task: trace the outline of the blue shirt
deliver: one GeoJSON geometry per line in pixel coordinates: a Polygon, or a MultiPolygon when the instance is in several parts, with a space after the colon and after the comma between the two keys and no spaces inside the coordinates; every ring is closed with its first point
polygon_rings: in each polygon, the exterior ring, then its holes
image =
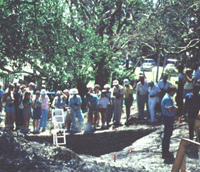
{"type": "Polygon", "coordinates": [[[4,94],[4,92],[1,88],[0,91],[0,103],[1,101],[1,100],[4,94]]]}
{"type": "Polygon", "coordinates": [[[200,109],[200,95],[198,95],[194,96],[193,93],[188,93],[186,96],[186,104],[185,102],[186,109],[188,113],[188,117],[191,118],[196,118],[198,115],[198,113],[200,109]]]}
{"type": "Polygon", "coordinates": [[[174,107],[174,103],[171,97],[168,93],[166,93],[162,100],[161,105],[162,112],[163,116],[173,116],[177,113],[175,112],[170,112],[169,113],[168,108],[170,108],[174,107]]]}
{"type": "Polygon", "coordinates": [[[94,94],[90,94],[91,97],[88,99],[85,95],[84,100],[85,98],[85,103],[91,105],[89,106],[94,107],[98,105],[99,100],[98,96],[94,94]]]}
{"type": "Polygon", "coordinates": [[[81,98],[78,94],[76,97],[72,96],[69,98],[69,106],[73,108],[75,110],[77,110],[80,106],[82,102],[81,98]]]}

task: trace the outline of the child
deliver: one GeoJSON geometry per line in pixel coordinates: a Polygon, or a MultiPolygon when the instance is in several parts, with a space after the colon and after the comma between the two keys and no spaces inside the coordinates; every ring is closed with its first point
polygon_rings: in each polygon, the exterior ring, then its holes
{"type": "Polygon", "coordinates": [[[39,131],[38,125],[41,114],[41,102],[40,95],[40,91],[37,91],[36,93],[36,97],[33,103],[33,132],[35,133],[39,131]]]}
{"type": "MultiPolygon", "coordinates": [[[[100,111],[102,118],[101,116],[102,121],[102,125],[101,129],[105,129],[106,127],[105,128],[106,116],[106,111],[107,107],[110,103],[109,100],[106,95],[106,90],[102,90],[101,98],[100,98],[98,106],[99,106],[99,113],[100,111]]],[[[108,123],[107,126],[108,128],[108,123]]]]}
{"type": "Polygon", "coordinates": [[[25,132],[29,132],[29,123],[30,119],[32,116],[31,106],[32,106],[31,94],[30,91],[26,91],[25,94],[23,101],[24,108],[23,111],[24,122],[25,132]]]}

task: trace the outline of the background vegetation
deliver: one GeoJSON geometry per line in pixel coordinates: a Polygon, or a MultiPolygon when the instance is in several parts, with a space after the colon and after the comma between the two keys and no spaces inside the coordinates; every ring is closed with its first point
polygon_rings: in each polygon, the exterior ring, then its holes
{"type": "Polygon", "coordinates": [[[84,91],[85,87],[89,80],[93,80],[101,86],[113,79],[117,78],[122,80],[126,77],[130,78],[134,76],[134,67],[129,67],[128,62],[125,69],[119,69],[118,65],[122,63],[123,59],[130,59],[136,64],[142,58],[150,57],[154,59],[168,57],[175,58],[190,66],[193,61],[199,61],[200,53],[200,0],[158,0],[153,2],[153,0],[52,0],[0,0],[0,70],[12,73],[24,72],[29,74],[36,80],[44,80],[49,89],[54,89],[70,87],[78,87],[80,92],[84,91]],[[33,71],[23,71],[25,65],[30,65],[33,71]],[[5,67],[11,65],[11,70],[5,67]]]}

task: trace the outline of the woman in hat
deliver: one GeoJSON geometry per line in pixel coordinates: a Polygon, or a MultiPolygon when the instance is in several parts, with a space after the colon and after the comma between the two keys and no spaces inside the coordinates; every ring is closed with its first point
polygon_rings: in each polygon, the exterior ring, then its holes
{"type": "Polygon", "coordinates": [[[81,124],[82,127],[83,120],[84,121],[81,108],[82,101],[80,96],[78,95],[78,91],[75,87],[74,89],[71,89],[70,92],[71,97],[70,97],[69,101],[69,105],[71,109],[72,115],[72,131],[76,129],[75,128],[76,118],[78,118],[78,119],[81,124]]]}
{"type": "Polygon", "coordinates": [[[148,83],[148,87],[149,85],[148,92],[149,92],[148,103],[150,115],[150,119],[149,122],[154,123],[152,122],[156,122],[155,117],[155,108],[157,100],[158,92],[159,94],[160,90],[158,86],[153,83],[155,82],[151,81],[149,82],[148,83]]]}
{"type": "Polygon", "coordinates": [[[49,103],[49,98],[47,94],[46,90],[42,89],[40,95],[41,93],[41,117],[39,126],[40,130],[41,131],[45,131],[46,129],[48,117],[49,103]]]}

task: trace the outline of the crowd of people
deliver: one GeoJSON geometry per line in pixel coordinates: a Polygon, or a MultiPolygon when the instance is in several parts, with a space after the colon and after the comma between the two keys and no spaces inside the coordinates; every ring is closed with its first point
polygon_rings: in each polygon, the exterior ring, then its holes
{"type": "Polygon", "coordinates": [[[189,138],[193,140],[194,134],[194,121],[198,116],[200,105],[199,87],[200,75],[200,70],[198,69],[198,65],[194,64],[194,69],[187,68],[184,73],[184,68],[181,64],[178,67],[179,74],[177,83],[177,89],[169,82],[167,74],[163,74],[162,79],[156,83],[152,81],[147,81],[143,75],[140,75],[136,85],[132,87],[128,79],[124,79],[121,86],[118,80],[114,80],[111,85],[107,84],[101,89],[100,85],[87,84],[86,86],[88,90],[82,100],[77,88],[70,89],[58,90],[52,104],[45,89],[37,90],[34,83],[30,83],[28,87],[25,85],[20,85],[19,83],[11,84],[8,87],[5,91],[0,87],[0,97],[1,101],[0,105],[0,109],[2,112],[2,102],[5,106],[5,127],[10,130],[20,130],[23,132],[29,132],[30,130],[29,124],[32,117],[33,121],[33,132],[42,132],[46,130],[49,111],[50,111],[50,107],[56,109],[63,109],[65,113],[65,122],[63,127],[68,131],[74,131],[76,127],[76,123],[79,122],[82,127],[85,121],[87,127],[86,130],[89,131],[96,130],[99,125],[103,129],[109,128],[111,121],[114,126],[124,125],[121,122],[121,118],[123,110],[123,103],[125,106],[126,120],[124,124],[128,125],[131,112],[131,107],[134,101],[133,94],[135,88],[139,120],[147,120],[152,124],[157,123],[156,112],[161,116],[165,127],[164,134],[164,139],[163,149],[164,155],[169,155],[169,142],[173,129],[173,124],[175,113],[178,117],[187,114],[189,129],[189,138]],[[83,100],[88,109],[87,117],[85,119],[81,107],[83,100]],[[176,107],[172,97],[176,92],[176,107]]]}

